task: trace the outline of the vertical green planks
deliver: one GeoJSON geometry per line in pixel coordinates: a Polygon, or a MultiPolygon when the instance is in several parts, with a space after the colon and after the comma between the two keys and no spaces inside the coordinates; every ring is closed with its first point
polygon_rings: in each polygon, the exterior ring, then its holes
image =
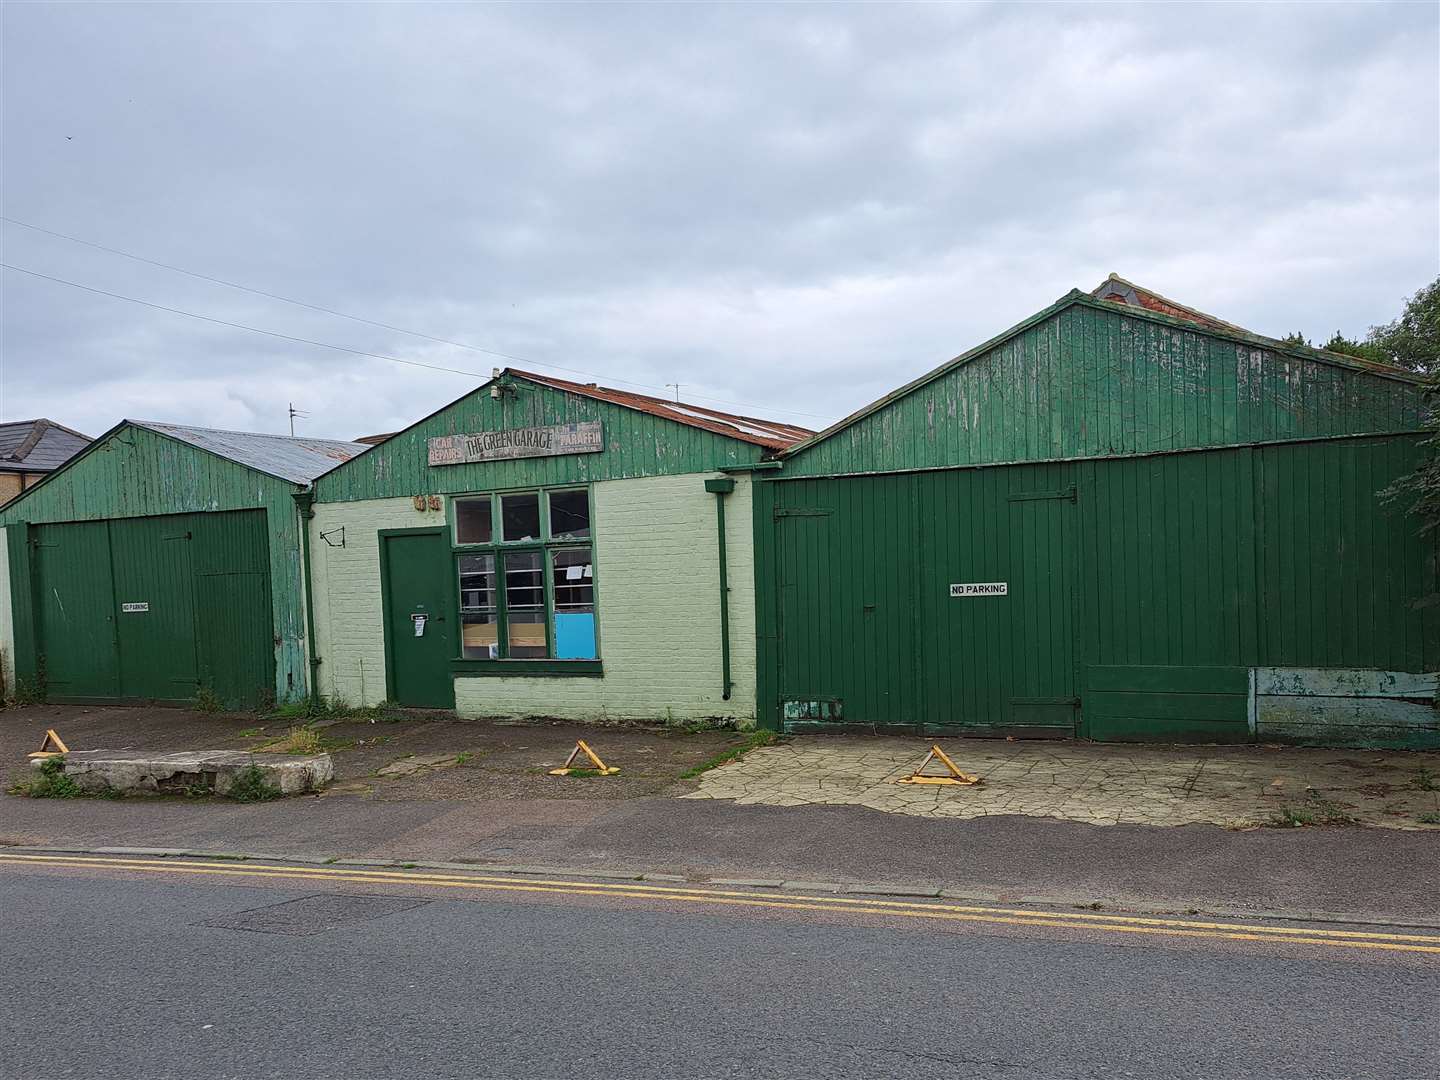
{"type": "Polygon", "coordinates": [[[877,403],[855,420],[785,458],[785,475],[838,475],[944,467],[1143,454],[1287,440],[1418,431],[1421,419],[1421,388],[1412,380],[1282,351],[1281,345],[1242,335],[1235,335],[1075,296],[877,403]]]}
{"type": "MultiPolygon", "coordinates": [[[[270,594],[254,602],[269,612],[270,625],[261,638],[266,644],[271,683],[263,698],[290,702],[304,696],[307,684],[304,604],[298,514],[291,495],[301,487],[145,428],[125,423],[74,459],[64,470],[0,512],[0,526],[48,523],[140,519],[182,514],[248,510],[259,511],[267,537],[265,586],[270,594]]],[[[33,669],[22,651],[32,643],[22,639],[17,625],[17,676],[32,677],[33,669]]]]}
{"type": "MultiPolygon", "coordinates": [[[[35,591],[36,670],[32,677],[57,700],[118,697],[119,681],[116,616],[107,524],[99,522],[70,525],[42,525],[32,529],[35,580],[22,585],[35,591]]],[[[25,671],[17,668],[17,678],[28,677],[25,671]]]]}

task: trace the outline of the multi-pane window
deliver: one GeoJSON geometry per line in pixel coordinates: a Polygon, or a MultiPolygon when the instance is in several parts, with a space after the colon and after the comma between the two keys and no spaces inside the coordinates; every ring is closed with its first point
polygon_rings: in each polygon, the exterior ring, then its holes
{"type": "Polygon", "coordinates": [[[589,495],[587,488],[513,492],[457,498],[452,502],[463,656],[470,659],[593,659],[597,657],[596,617],[589,495]]]}

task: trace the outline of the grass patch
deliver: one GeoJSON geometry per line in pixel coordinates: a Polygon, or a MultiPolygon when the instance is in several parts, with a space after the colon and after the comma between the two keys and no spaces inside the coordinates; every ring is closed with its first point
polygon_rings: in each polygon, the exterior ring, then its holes
{"type": "Polygon", "coordinates": [[[65,799],[83,796],[85,792],[76,782],[64,773],[64,756],[55,756],[43,760],[34,771],[35,775],[17,782],[8,789],[10,794],[33,798],[54,798],[65,799]]]}
{"type": "Polygon", "coordinates": [[[1423,824],[1440,825],[1440,812],[1431,811],[1422,813],[1418,816],[1418,821],[1423,824]]]}
{"type": "Polygon", "coordinates": [[[774,731],[759,729],[748,734],[743,741],[714,755],[680,774],[680,779],[689,779],[697,777],[707,771],[732,763],[754,749],[776,744],[780,738],[774,731]]]}
{"type": "Polygon", "coordinates": [[[1429,769],[1423,767],[1417,770],[1412,780],[1412,785],[1422,791],[1440,791],[1440,779],[1429,769]]]}
{"type": "Polygon", "coordinates": [[[465,751],[456,755],[455,761],[455,765],[460,766],[465,765],[474,758],[473,752],[465,751]]]}
{"type": "Polygon", "coordinates": [[[278,787],[267,782],[264,772],[257,766],[251,765],[237,774],[227,793],[228,797],[238,802],[253,802],[270,800],[280,796],[281,792],[278,787]]]}
{"type": "Polygon", "coordinates": [[[264,729],[260,727],[244,728],[236,734],[241,738],[259,738],[265,735],[264,729]]]}

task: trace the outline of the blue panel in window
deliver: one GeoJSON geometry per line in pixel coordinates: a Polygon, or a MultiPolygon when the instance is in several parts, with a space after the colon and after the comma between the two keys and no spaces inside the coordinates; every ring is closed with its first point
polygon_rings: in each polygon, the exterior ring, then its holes
{"type": "Polygon", "coordinates": [[[555,617],[555,641],[556,657],[560,659],[596,659],[595,632],[595,618],[593,612],[570,613],[556,612],[555,617]]]}

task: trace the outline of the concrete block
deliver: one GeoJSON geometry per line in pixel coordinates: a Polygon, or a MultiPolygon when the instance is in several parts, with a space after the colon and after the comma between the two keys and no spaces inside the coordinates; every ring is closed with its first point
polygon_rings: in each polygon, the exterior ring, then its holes
{"type": "Polygon", "coordinates": [[[287,795],[316,791],[324,787],[334,776],[333,762],[329,754],[307,755],[256,755],[243,751],[192,751],[163,754],[141,751],[89,750],[64,754],[64,773],[84,790],[95,792],[107,790],[165,793],[181,793],[200,785],[222,795],[228,793],[237,775],[252,766],[259,769],[268,783],[287,795]]]}

